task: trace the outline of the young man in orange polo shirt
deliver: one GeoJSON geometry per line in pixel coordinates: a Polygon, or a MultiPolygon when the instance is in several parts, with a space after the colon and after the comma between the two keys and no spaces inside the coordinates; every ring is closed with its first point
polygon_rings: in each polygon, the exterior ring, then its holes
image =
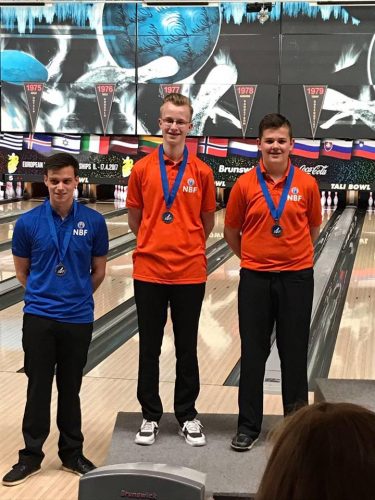
{"type": "Polygon", "coordinates": [[[160,110],[159,124],[163,135],[163,144],[157,150],[136,163],[130,176],[127,199],[129,226],[137,237],[137,245],[133,255],[134,273],[134,294],[137,308],[140,342],[138,383],[137,396],[142,407],[143,421],[135,439],[136,444],[152,445],[158,432],[158,424],[163,412],[162,404],[159,394],[159,359],[169,304],[173,326],[176,355],[176,376],[174,400],[174,411],[180,426],[179,432],[191,446],[201,446],[206,444],[200,421],[196,419],[195,402],[199,393],[199,373],[197,355],[197,337],[200,312],[205,290],[206,270],[205,241],[213,228],[216,205],[214,183],[212,170],[203,162],[186,150],[185,139],[192,126],[193,109],[188,98],[180,94],[170,94],[165,97],[160,110]]]}
{"type": "Polygon", "coordinates": [[[275,322],[277,345],[281,362],[283,407],[285,415],[308,402],[307,365],[307,353],[314,285],[313,280],[313,243],[319,234],[321,218],[320,193],[315,179],[292,165],[289,159],[289,154],[293,147],[292,130],[289,121],[280,114],[269,114],[264,117],[259,126],[258,147],[262,154],[259,165],[239,178],[232,189],[227,206],[224,235],[226,240],[241,262],[238,303],[239,311],[239,326],[241,341],[241,366],[239,390],[239,416],[237,433],[230,444],[235,451],[249,450],[258,438],[261,428],[263,413],[263,384],[266,361],[270,352],[270,338],[275,322]]]}

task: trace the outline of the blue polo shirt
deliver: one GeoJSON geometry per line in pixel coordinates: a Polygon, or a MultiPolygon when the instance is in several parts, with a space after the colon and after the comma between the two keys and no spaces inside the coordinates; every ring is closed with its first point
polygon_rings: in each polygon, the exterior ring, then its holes
{"type": "Polygon", "coordinates": [[[94,318],[93,314],[94,306],[91,276],[91,257],[107,255],[108,251],[108,232],[104,217],[96,211],[89,208],[75,201],[71,211],[64,221],[52,208],[52,217],[60,247],[63,245],[64,238],[67,232],[71,232],[69,243],[63,262],[66,271],[63,276],[57,276],[56,268],[60,262],[58,250],[52,236],[47,214],[51,209],[48,199],[43,204],[20,216],[15,225],[12,243],[12,253],[16,256],[30,259],[30,273],[27,279],[24,301],[25,301],[24,312],[50,318],[58,321],[72,323],[91,323],[94,318]]]}

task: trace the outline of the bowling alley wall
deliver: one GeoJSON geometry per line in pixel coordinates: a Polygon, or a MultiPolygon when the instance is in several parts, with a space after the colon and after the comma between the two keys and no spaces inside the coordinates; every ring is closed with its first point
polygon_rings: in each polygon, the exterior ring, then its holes
{"type": "Polygon", "coordinates": [[[140,3],[52,3],[48,5],[16,6],[0,6],[0,62],[1,76],[0,151],[0,176],[4,180],[41,181],[44,161],[47,155],[63,151],[76,155],[79,161],[81,183],[126,184],[135,161],[160,145],[161,135],[158,125],[159,108],[164,95],[171,92],[180,92],[190,97],[194,108],[193,128],[187,147],[209,164],[213,170],[217,187],[231,187],[238,176],[255,166],[258,158],[256,141],[258,122],[266,113],[281,112],[291,121],[296,139],[292,155],[293,162],[318,180],[321,189],[375,191],[375,9],[369,7],[313,6],[306,2],[277,3],[273,5],[267,21],[261,25],[255,13],[247,13],[246,3],[222,3],[216,6],[146,7],[140,3]]]}

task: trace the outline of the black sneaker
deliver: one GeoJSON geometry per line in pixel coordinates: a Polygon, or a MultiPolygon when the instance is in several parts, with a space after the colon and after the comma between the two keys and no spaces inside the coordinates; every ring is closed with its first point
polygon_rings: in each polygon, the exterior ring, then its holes
{"type": "Polygon", "coordinates": [[[246,451],[251,449],[255,444],[258,440],[258,438],[253,438],[247,434],[241,433],[238,432],[233,438],[231,442],[231,448],[235,450],[236,451],[246,451]]]}
{"type": "Polygon", "coordinates": [[[40,465],[34,466],[36,465],[31,465],[23,462],[19,462],[13,466],[11,470],[4,476],[2,480],[2,484],[6,486],[14,486],[22,483],[27,480],[30,476],[34,475],[40,472],[41,468],[40,465]]]}
{"type": "Polygon", "coordinates": [[[96,467],[92,462],[82,455],[70,463],[63,463],[62,465],[62,469],[68,472],[71,472],[77,475],[81,476],[95,469],[96,469],[96,467]]]}

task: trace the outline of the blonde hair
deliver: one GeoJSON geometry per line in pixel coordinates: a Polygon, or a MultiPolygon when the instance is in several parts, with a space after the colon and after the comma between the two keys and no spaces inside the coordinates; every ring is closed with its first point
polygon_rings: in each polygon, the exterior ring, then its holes
{"type": "Polygon", "coordinates": [[[375,496],[375,413],[360,406],[348,403],[330,403],[324,402],[304,407],[285,419],[281,426],[274,431],[270,438],[274,445],[255,500],[373,500],[375,496]]]}
{"type": "Polygon", "coordinates": [[[160,114],[162,109],[163,105],[169,102],[176,106],[188,106],[190,111],[190,119],[192,118],[193,114],[193,107],[192,107],[190,99],[182,94],[178,93],[170,93],[164,96],[162,107],[161,105],[160,110],[160,114]]]}

